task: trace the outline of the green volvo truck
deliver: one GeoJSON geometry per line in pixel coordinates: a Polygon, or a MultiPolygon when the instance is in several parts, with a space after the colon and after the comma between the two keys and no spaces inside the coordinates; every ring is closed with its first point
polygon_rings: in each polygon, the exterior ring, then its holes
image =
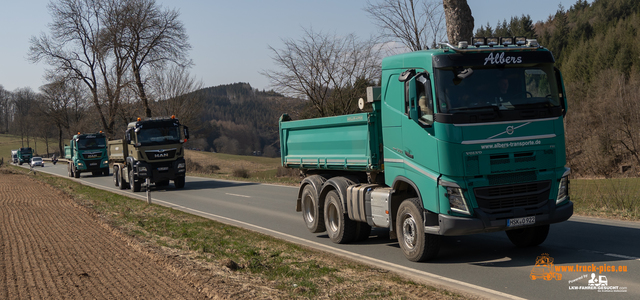
{"type": "Polygon", "coordinates": [[[30,163],[31,158],[33,157],[33,153],[32,148],[28,147],[22,147],[17,150],[18,165],[22,165],[24,163],[30,163]]]}
{"type": "Polygon", "coordinates": [[[331,117],[293,121],[285,114],[280,119],[281,162],[284,167],[300,169],[305,176],[299,188],[296,209],[301,212],[307,228],[313,233],[326,232],[334,243],[347,243],[368,238],[372,227],[390,229],[390,238],[397,238],[404,255],[411,261],[424,261],[437,257],[441,237],[500,231],[504,231],[513,244],[523,247],[540,245],[546,238],[551,224],[567,220],[574,211],[568,193],[570,169],[566,167],[564,127],[562,123],[568,107],[562,78],[551,52],[532,40],[521,38],[474,38],[471,43],[441,44],[439,48],[396,55],[382,59],[381,87],[368,87],[366,101],[360,100],[360,108],[371,105],[370,112],[331,117]]]}
{"type": "Polygon", "coordinates": [[[113,174],[114,184],[121,189],[131,188],[132,191],[137,192],[141,190],[142,183],[148,179],[157,186],[167,186],[172,179],[176,188],[183,188],[185,184],[186,167],[183,144],[189,139],[188,127],[181,125],[173,115],[171,118],[160,118],[144,120],[139,119],[135,122],[129,123],[123,139],[109,141],[109,159],[113,166],[113,174]]]}
{"type": "Polygon", "coordinates": [[[68,176],[71,177],[79,178],[81,173],[86,172],[91,172],[93,176],[103,175],[108,177],[109,173],[109,163],[107,153],[107,143],[106,136],[102,132],[85,134],[79,133],[73,136],[69,146],[65,146],[65,159],[69,160],[68,167],[68,176]]]}

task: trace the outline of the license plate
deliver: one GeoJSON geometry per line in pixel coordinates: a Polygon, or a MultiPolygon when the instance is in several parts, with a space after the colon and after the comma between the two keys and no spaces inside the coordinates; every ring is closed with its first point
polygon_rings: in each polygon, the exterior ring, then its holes
{"type": "Polygon", "coordinates": [[[535,216],[529,216],[531,217],[527,217],[510,219],[507,220],[507,227],[515,227],[529,225],[535,224],[535,216]]]}
{"type": "Polygon", "coordinates": [[[159,167],[158,170],[161,171],[167,171],[168,169],[168,167],[159,167]]]}
{"type": "Polygon", "coordinates": [[[95,166],[98,164],[96,163],[91,163],[90,166],[95,166]]]}

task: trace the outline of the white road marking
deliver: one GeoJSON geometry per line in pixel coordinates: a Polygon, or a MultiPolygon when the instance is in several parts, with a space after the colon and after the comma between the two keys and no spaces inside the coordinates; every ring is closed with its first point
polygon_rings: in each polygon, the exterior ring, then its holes
{"type": "Polygon", "coordinates": [[[224,193],[227,195],[241,197],[247,198],[251,198],[251,196],[236,194],[228,193],[224,193]]]}
{"type": "Polygon", "coordinates": [[[623,255],[610,253],[606,253],[603,255],[614,257],[626,259],[632,260],[636,260],[640,261],[640,258],[636,257],[623,255]]]}

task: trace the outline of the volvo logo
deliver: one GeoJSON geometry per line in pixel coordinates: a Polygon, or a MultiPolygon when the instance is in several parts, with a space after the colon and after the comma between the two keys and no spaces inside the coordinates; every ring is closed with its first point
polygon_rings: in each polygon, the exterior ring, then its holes
{"type": "Polygon", "coordinates": [[[513,126],[509,126],[506,128],[506,132],[508,135],[512,135],[514,132],[514,128],[513,126]]]}

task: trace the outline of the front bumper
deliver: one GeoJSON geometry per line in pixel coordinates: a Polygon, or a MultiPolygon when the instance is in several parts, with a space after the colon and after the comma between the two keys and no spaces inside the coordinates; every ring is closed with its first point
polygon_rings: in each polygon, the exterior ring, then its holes
{"type": "MultiPolygon", "coordinates": [[[[453,236],[502,231],[518,228],[525,228],[523,227],[507,227],[507,219],[502,219],[496,220],[481,211],[477,210],[475,217],[460,217],[438,214],[438,226],[425,226],[425,233],[449,236],[453,236]]],[[[555,206],[555,200],[549,200],[549,212],[535,215],[535,224],[525,227],[529,227],[556,223],[568,220],[573,215],[573,203],[570,201],[559,206],[555,206]]],[[[521,215],[516,217],[525,217],[525,215],[521,215]]]]}
{"type": "Polygon", "coordinates": [[[83,172],[92,172],[101,171],[109,168],[108,159],[104,158],[97,160],[84,160],[78,161],[76,169],[83,172]]]}
{"type": "Polygon", "coordinates": [[[174,180],[178,177],[183,177],[186,173],[186,164],[184,158],[180,158],[176,160],[168,162],[156,162],[150,163],[141,161],[137,161],[134,167],[134,170],[139,180],[143,181],[149,177],[151,182],[158,182],[168,180],[174,180]]]}

